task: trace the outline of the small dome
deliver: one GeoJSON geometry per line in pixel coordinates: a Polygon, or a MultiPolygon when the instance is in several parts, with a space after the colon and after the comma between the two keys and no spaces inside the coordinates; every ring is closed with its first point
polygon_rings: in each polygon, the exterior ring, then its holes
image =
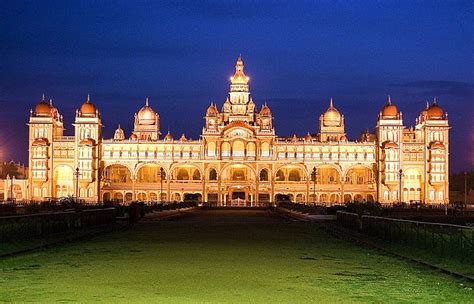
{"type": "Polygon", "coordinates": [[[223,105],[222,110],[224,112],[229,112],[231,107],[231,104],[228,96],[227,98],[223,105]]]}
{"type": "Polygon", "coordinates": [[[87,95],[87,99],[86,99],[85,103],[83,103],[80,109],[80,112],[81,116],[92,117],[93,117],[96,115],[97,109],[95,105],[90,102],[90,95],[87,95]]]}
{"type": "Polygon", "coordinates": [[[444,115],[444,110],[438,105],[436,101],[427,109],[427,115],[429,119],[443,119],[444,115]]]}
{"type": "Polygon", "coordinates": [[[43,93],[42,99],[35,107],[35,108],[34,112],[35,116],[52,116],[52,111],[51,106],[50,104],[46,102],[44,94],[43,93]]]}
{"type": "Polygon", "coordinates": [[[165,141],[172,141],[173,139],[173,138],[169,131],[168,132],[164,138],[165,141]]]}
{"type": "Polygon", "coordinates": [[[381,112],[382,118],[387,119],[397,119],[398,113],[398,108],[394,105],[391,103],[391,99],[389,95],[388,99],[388,103],[383,107],[381,112]]]}
{"type": "Polygon", "coordinates": [[[330,102],[330,106],[329,107],[323,115],[323,124],[326,126],[340,126],[341,122],[341,115],[337,109],[333,106],[333,101],[331,98],[330,102]]]}
{"type": "Polygon", "coordinates": [[[119,126],[121,125],[119,125],[114,134],[114,140],[116,140],[120,141],[125,139],[125,135],[124,130],[119,126]]]}
{"type": "Polygon", "coordinates": [[[266,102],[265,102],[261,109],[260,114],[262,116],[271,116],[271,111],[266,102]]]}
{"type": "Polygon", "coordinates": [[[145,106],[142,107],[137,114],[138,118],[138,123],[142,125],[154,125],[156,122],[156,118],[157,114],[149,105],[149,101],[147,97],[145,106]]]}
{"type": "Polygon", "coordinates": [[[296,134],[294,134],[291,139],[292,142],[297,142],[298,140],[298,136],[297,138],[296,134]]]}
{"type": "Polygon", "coordinates": [[[310,133],[308,132],[306,136],[305,137],[306,142],[307,141],[311,141],[312,139],[312,137],[310,133]]]}
{"type": "Polygon", "coordinates": [[[216,116],[218,115],[218,111],[216,107],[212,102],[211,104],[208,108],[206,114],[206,116],[216,116]]]}
{"type": "Polygon", "coordinates": [[[135,134],[132,134],[130,137],[130,139],[135,140],[139,139],[137,138],[139,137],[135,134]]]}
{"type": "Polygon", "coordinates": [[[181,137],[180,136],[180,141],[183,142],[189,141],[188,140],[184,133],[183,133],[181,137]]]}

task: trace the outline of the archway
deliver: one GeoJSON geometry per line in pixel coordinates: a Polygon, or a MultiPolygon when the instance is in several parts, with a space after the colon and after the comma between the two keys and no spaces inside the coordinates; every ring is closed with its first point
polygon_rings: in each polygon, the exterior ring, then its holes
{"type": "Polygon", "coordinates": [[[56,197],[63,197],[75,195],[74,190],[74,180],[75,182],[73,170],[70,166],[64,165],[58,165],[53,172],[54,176],[54,181],[56,193],[56,197]]]}
{"type": "Polygon", "coordinates": [[[364,166],[354,166],[347,171],[345,177],[345,183],[348,184],[369,184],[373,183],[374,173],[373,175],[373,170],[370,169],[364,166]]]}
{"type": "Polygon", "coordinates": [[[317,167],[317,176],[316,180],[317,184],[338,184],[340,181],[340,174],[338,170],[333,167],[327,166],[317,167]]]}
{"type": "Polygon", "coordinates": [[[114,164],[105,168],[105,179],[111,183],[131,183],[131,174],[130,170],[126,166],[118,164],[114,164]]]}
{"type": "MultiPolygon", "coordinates": [[[[155,184],[160,182],[161,180],[161,167],[158,165],[148,164],[143,166],[137,171],[136,178],[137,183],[153,183],[155,184]]],[[[163,180],[166,180],[166,174],[164,170],[163,171],[163,180]]]]}

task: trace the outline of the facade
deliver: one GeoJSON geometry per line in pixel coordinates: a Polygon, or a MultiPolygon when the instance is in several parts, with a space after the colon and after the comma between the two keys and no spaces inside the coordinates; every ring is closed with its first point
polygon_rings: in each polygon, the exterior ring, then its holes
{"type": "Polygon", "coordinates": [[[276,136],[271,110],[266,103],[258,110],[251,96],[242,58],[238,57],[234,73],[230,80],[230,91],[220,111],[214,103],[209,106],[205,115],[205,122],[200,140],[190,140],[184,135],[174,139],[169,132],[162,137],[158,115],[147,102],[134,116],[134,131],[128,138],[119,126],[111,140],[102,138],[101,114],[89,97],[76,112],[73,136],[64,136],[63,119],[54,105],[43,98],[31,112],[29,123],[29,199],[36,200],[74,195],[89,202],[115,200],[126,202],[134,200],[155,201],[179,201],[192,198],[220,205],[255,205],[289,199],[296,202],[339,203],[352,200],[391,203],[401,201],[420,201],[428,203],[448,203],[448,175],[449,127],[447,116],[436,101],[421,112],[414,129],[404,127],[402,114],[390,100],[381,110],[377,122],[375,135],[364,131],[359,141],[348,141],[345,130],[344,117],[335,107],[331,99],[328,109],[319,117],[319,130],[312,135],[285,138],[276,136]]]}

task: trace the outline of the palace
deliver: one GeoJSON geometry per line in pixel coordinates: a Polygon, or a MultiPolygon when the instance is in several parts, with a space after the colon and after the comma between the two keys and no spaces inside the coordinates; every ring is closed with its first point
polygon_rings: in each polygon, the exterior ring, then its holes
{"type": "Polygon", "coordinates": [[[272,112],[265,102],[259,111],[251,96],[242,58],[238,57],[234,73],[230,80],[230,91],[220,110],[212,102],[205,114],[205,122],[200,140],[190,140],[184,135],[174,139],[169,132],[163,136],[160,129],[160,118],[147,99],[143,107],[134,115],[134,129],[129,138],[119,126],[112,139],[102,138],[101,112],[88,97],[76,112],[73,136],[65,136],[63,118],[54,105],[43,98],[29,114],[29,168],[27,197],[32,200],[76,196],[89,202],[116,200],[122,202],[135,200],[152,201],[178,201],[191,198],[223,206],[239,205],[252,206],[286,200],[297,202],[340,203],[348,201],[378,201],[385,203],[419,201],[427,203],[448,203],[448,175],[449,127],[447,115],[436,101],[421,111],[414,128],[405,128],[402,114],[390,98],[378,115],[375,134],[363,132],[359,141],[348,140],[345,130],[345,118],[330,100],[327,110],[319,117],[319,130],[304,136],[278,137],[273,126],[272,112]]]}

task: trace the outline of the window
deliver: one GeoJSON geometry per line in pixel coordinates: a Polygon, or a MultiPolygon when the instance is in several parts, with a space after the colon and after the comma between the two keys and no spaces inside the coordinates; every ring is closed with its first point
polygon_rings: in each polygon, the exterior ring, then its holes
{"type": "Polygon", "coordinates": [[[268,170],[264,169],[260,171],[260,181],[268,181],[268,170]]]}

